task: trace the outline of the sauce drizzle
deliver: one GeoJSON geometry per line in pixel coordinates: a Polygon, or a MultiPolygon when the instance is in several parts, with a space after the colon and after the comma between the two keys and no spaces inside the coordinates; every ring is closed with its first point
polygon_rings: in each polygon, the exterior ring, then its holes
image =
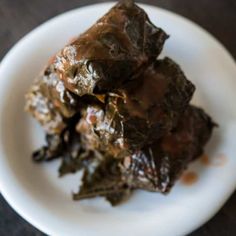
{"type": "Polygon", "coordinates": [[[198,179],[198,177],[197,173],[193,172],[194,171],[190,171],[185,173],[184,173],[180,180],[181,180],[182,183],[187,186],[190,186],[196,183],[198,179]]]}
{"type": "Polygon", "coordinates": [[[219,154],[212,158],[209,158],[205,153],[200,159],[201,163],[205,166],[220,167],[225,165],[227,161],[227,157],[223,154],[219,154]]]}

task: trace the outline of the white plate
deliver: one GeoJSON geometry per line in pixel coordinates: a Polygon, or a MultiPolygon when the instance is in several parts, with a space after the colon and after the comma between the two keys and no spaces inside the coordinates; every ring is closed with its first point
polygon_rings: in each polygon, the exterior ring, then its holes
{"type": "Polygon", "coordinates": [[[220,124],[220,128],[215,131],[206,151],[210,158],[209,163],[196,162],[189,168],[198,175],[198,180],[193,184],[188,186],[179,181],[169,196],[163,196],[159,194],[137,191],[129,201],[117,207],[113,208],[101,198],[74,203],[71,199],[71,191],[77,190],[79,175],[71,175],[59,180],[57,170],[58,162],[42,165],[32,163],[30,157],[32,151],[42,143],[43,135],[41,128],[29,116],[23,112],[25,92],[51,55],[58,51],[69,39],[82,32],[93,23],[113,5],[105,3],[77,9],[61,15],[40,26],[25,37],[7,54],[0,67],[0,112],[1,116],[0,123],[0,188],[3,195],[14,209],[27,220],[45,233],[52,235],[107,236],[126,235],[147,236],[166,235],[184,235],[194,230],[208,220],[219,210],[235,189],[236,185],[236,143],[235,139],[236,127],[235,90],[236,69],[235,63],[225,48],[203,29],[191,22],[173,13],[152,6],[142,5],[154,23],[163,28],[171,37],[166,44],[163,54],[171,57],[179,63],[187,75],[197,86],[197,91],[194,98],[195,103],[203,107],[220,124]]]}

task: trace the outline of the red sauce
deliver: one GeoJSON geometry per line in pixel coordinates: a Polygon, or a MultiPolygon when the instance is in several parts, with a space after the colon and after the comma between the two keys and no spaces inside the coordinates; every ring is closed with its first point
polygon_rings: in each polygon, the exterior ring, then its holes
{"type": "Polygon", "coordinates": [[[208,166],[210,165],[210,161],[209,157],[205,154],[204,154],[200,157],[200,161],[203,165],[208,166]]]}
{"type": "Polygon", "coordinates": [[[88,118],[91,123],[92,124],[96,124],[97,120],[97,119],[96,115],[90,115],[89,118],[88,118]]]}
{"type": "Polygon", "coordinates": [[[224,166],[225,165],[227,161],[227,157],[223,154],[220,154],[212,158],[209,158],[205,153],[200,159],[201,163],[205,166],[209,166],[216,167],[224,166]]]}
{"type": "Polygon", "coordinates": [[[198,176],[195,172],[191,171],[184,173],[180,180],[181,180],[182,183],[187,186],[190,186],[197,182],[198,178],[198,176]]]}

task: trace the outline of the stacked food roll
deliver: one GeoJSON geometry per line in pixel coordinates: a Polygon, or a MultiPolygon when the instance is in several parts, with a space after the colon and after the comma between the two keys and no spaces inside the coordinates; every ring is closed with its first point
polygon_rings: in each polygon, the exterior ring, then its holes
{"type": "Polygon", "coordinates": [[[131,1],[120,1],[88,30],[67,45],[51,59],[46,68],[36,80],[26,95],[26,108],[40,123],[45,130],[47,145],[33,153],[33,159],[37,162],[48,161],[59,157],[62,161],[59,171],[60,176],[84,169],[83,176],[79,192],[73,195],[76,200],[98,196],[103,196],[114,205],[118,204],[130,195],[133,190],[138,189],[167,193],[190,162],[196,159],[203,153],[203,149],[210,137],[215,124],[209,116],[201,109],[189,104],[196,87],[188,80],[178,65],[171,58],[158,59],[168,35],[161,29],[152,24],[145,12],[131,1]]]}

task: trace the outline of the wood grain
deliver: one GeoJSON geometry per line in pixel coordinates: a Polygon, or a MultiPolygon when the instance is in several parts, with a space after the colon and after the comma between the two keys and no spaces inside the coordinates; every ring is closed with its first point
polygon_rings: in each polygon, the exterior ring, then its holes
{"type": "MultiPolygon", "coordinates": [[[[40,24],[52,17],[68,10],[78,7],[100,2],[107,2],[102,0],[35,0],[31,1],[27,0],[0,0],[0,60],[17,41],[27,33],[40,24]]],[[[159,6],[165,8],[182,15],[194,21],[206,29],[222,42],[236,59],[236,26],[236,0],[200,0],[196,1],[182,0],[142,0],[141,2],[159,6]]],[[[195,232],[190,235],[192,236],[232,236],[236,235],[236,193],[231,198],[216,216],[209,222],[195,232]]],[[[12,210],[0,195],[0,236],[9,236],[34,235],[38,236],[45,235],[26,222],[12,210]]]]}

